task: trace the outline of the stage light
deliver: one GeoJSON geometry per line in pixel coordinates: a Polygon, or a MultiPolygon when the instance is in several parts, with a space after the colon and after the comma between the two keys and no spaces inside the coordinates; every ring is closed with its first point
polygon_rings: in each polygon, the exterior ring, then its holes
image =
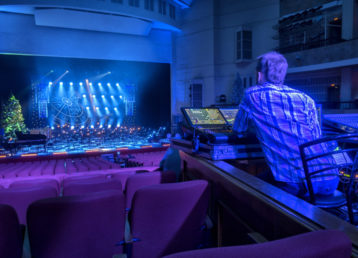
{"type": "Polygon", "coordinates": [[[74,128],[74,126],[71,126],[71,130],[75,129],[74,128]]]}
{"type": "Polygon", "coordinates": [[[99,107],[96,107],[96,110],[99,110],[99,107]]]}
{"type": "Polygon", "coordinates": [[[107,86],[111,86],[111,84],[109,83],[107,83],[107,86]]]}
{"type": "Polygon", "coordinates": [[[114,109],[116,112],[118,110],[116,106],[114,109]]]}
{"type": "Polygon", "coordinates": [[[83,83],[81,82],[78,84],[81,86],[83,86],[83,83]]]}
{"type": "Polygon", "coordinates": [[[116,83],[116,86],[119,87],[119,83],[116,83]]]}
{"type": "Polygon", "coordinates": [[[102,84],[100,83],[98,83],[98,86],[102,86],[102,84]]]}
{"type": "Polygon", "coordinates": [[[51,129],[54,130],[55,129],[52,125],[51,129]]]}
{"type": "Polygon", "coordinates": [[[86,94],[81,95],[84,97],[82,98],[86,98],[86,94]]]}
{"type": "Polygon", "coordinates": [[[99,128],[102,128],[104,126],[100,125],[99,128]]]}
{"type": "Polygon", "coordinates": [[[94,99],[95,97],[96,99],[96,95],[92,95],[94,99]]]}
{"type": "Polygon", "coordinates": [[[120,99],[124,98],[122,97],[124,96],[120,95],[120,99]]]}
{"type": "Polygon", "coordinates": [[[52,85],[54,83],[50,82],[49,81],[49,85],[52,85]]]}
{"type": "Polygon", "coordinates": [[[111,94],[111,98],[114,98],[113,94],[112,96],[111,94]]]}
{"type": "Polygon", "coordinates": [[[108,125],[108,128],[111,128],[111,125],[108,125]]]}
{"type": "Polygon", "coordinates": [[[108,107],[105,107],[105,110],[108,110],[108,107]]]}
{"type": "Polygon", "coordinates": [[[90,109],[88,105],[86,108],[88,111],[90,109]]]}
{"type": "Polygon", "coordinates": [[[121,126],[118,124],[117,127],[118,128],[121,126]]]}
{"type": "Polygon", "coordinates": [[[103,95],[100,97],[104,98],[106,96],[103,95]]]}
{"type": "Polygon", "coordinates": [[[94,127],[92,124],[91,126],[92,130],[94,127]]]}
{"type": "Polygon", "coordinates": [[[63,82],[60,82],[59,85],[62,86],[63,86],[63,82]]]}
{"type": "Polygon", "coordinates": [[[84,125],[82,125],[81,128],[82,130],[84,127],[84,125]]]}
{"type": "Polygon", "coordinates": [[[90,81],[89,86],[92,86],[92,82],[91,83],[90,81]]]}
{"type": "Polygon", "coordinates": [[[72,86],[73,86],[73,82],[70,82],[69,85],[72,86]]]}

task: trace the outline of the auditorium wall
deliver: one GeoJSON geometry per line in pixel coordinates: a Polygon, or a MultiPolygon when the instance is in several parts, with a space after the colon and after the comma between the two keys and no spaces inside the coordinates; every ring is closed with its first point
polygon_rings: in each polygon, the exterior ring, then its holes
{"type": "Polygon", "coordinates": [[[219,95],[223,94],[227,95],[227,102],[231,104],[231,97],[235,79],[238,73],[242,78],[247,77],[247,83],[255,81],[255,59],[258,55],[274,49],[278,42],[272,38],[276,32],[272,27],[277,23],[279,16],[279,0],[244,1],[218,0],[195,0],[190,9],[184,9],[179,24],[183,31],[175,34],[173,41],[172,86],[172,111],[174,116],[180,114],[180,107],[190,105],[190,92],[189,87],[192,82],[203,82],[203,105],[206,106],[217,103],[219,95]],[[253,38],[252,53],[253,58],[244,62],[236,62],[236,32],[243,27],[248,28],[252,31],[253,38]]]}

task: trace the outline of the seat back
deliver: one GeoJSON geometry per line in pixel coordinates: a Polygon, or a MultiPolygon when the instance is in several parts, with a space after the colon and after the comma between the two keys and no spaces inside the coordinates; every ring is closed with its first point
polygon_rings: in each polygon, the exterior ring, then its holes
{"type": "Polygon", "coordinates": [[[162,183],[161,182],[161,176],[160,172],[145,172],[147,173],[142,173],[136,174],[129,176],[126,182],[125,190],[126,204],[126,208],[127,210],[131,208],[131,205],[132,199],[136,191],[141,188],[145,186],[153,185],[162,183]]]}
{"type": "Polygon", "coordinates": [[[115,190],[122,191],[122,186],[120,181],[115,179],[110,179],[103,177],[104,178],[89,179],[81,181],[73,181],[68,183],[64,185],[63,190],[63,196],[76,195],[81,195],[91,193],[104,191],[111,190],[115,190]]]}
{"type": "Polygon", "coordinates": [[[323,231],[319,231],[307,233],[274,241],[266,242],[267,243],[227,247],[203,249],[173,254],[165,257],[166,258],[193,258],[202,257],[209,258],[224,257],[228,258],[245,257],[249,258],[264,257],[276,257],[295,258],[299,257],[312,258],[334,258],[338,257],[343,258],[347,258],[351,257],[352,248],[352,244],[350,240],[343,232],[336,230],[325,230],[323,231]]]}
{"type": "Polygon", "coordinates": [[[120,181],[122,185],[122,188],[125,189],[126,184],[127,180],[130,176],[135,174],[136,173],[135,170],[130,170],[132,171],[119,171],[112,173],[113,172],[108,172],[106,175],[106,177],[117,180],[121,180],[120,181]]]}
{"type": "Polygon", "coordinates": [[[201,241],[202,231],[202,227],[204,224],[209,198],[208,185],[207,181],[201,180],[196,180],[187,182],[154,185],[141,188],[134,195],[130,217],[131,225],[131,230],[134,241],[132,249],[132,254],[133,258],[140,257],[158,257],[172,253],[197,248],[201,241]]]}
{"type": "Polygon", "coordinates": [[[82,182],[88,180],[101,179],[105,178],[105,175],[103,174],[98,173],[92,174],[93,173],[89,173],[86,175],[72,175],[64,178],[62,182],[62,183],[64,187],[67,186],[68,183],[77,182],[82,182]]]}
{"type": "Polygon", "coordinates": [[[64,257],[70,258],[79,257],[95,258],[100,257],[110,257],[123,252],[123,247],[115,245],[124,239],[124,223],[125,219],[124,198],[122,191],[107,191],[98,193],[79,196],[68,196],[43,200],[33,203],[28,210],[28,224],[30,245],[32,256],[40,258],[45,257],[57,258],[64,257]]]}
{"type": "Polygon", "coordinates": [[[37,178],[35,179],[21,180],[15,181],[12,183],[11,183],[9,187],[12,188],[19,188],[31,186],[46,185],[47,185],[56,189],[57,189],[58,195],[60,192],[60,186],[59,182],[55,179],[45,178],[37,178]]]}
{"type": "Polygon", "coordinates": [[[20,223],[26,225],[26,212],[28,207],[32,202],[43,199],[47,198],[56,197],[57,195],[57,189],[51,186],[45,185],[41,185],[43,186],[38,185],[38,186],[25,186],[20,188],[16,188],[0,189],[0,204],[7,204],[11,206],[16,210],[20,223]]]}
{"type": "Polygon", "coordinates": [[[0,257],[8,257],[21,258],[22,254],[22,239],[20,227],[17,215],[15,210],[10,205],[0,204],[0,257]]]}
{"type": "Polygon", "coordinates": [[[343,181],[349,182],[351,178],[355,178],[357,168],[358,138],[358,134],[348,134],[344,135],[332,136],[322,138],[302,144],[299,147],[306,180],[311,202],[315,204],[315,194],[317,189],[314,188],[313,181],[319,181],[325,178],[325,180],[340,176],[341,180],[343,181]]]}

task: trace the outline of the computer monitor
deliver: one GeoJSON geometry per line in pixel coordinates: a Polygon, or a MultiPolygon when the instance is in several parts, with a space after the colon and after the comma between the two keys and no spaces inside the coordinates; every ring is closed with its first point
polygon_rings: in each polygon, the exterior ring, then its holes
{"type": "Polygon", "coordinates": [[[182,111],[187,120],[191,126],[212,126],[219,125],[223,126],[228,124],[227,123],[225,119],[221,113],[218,108],[182,108],[182,111]]]}
{"type": "Polygon", "coordinates": [[[236,116],[238,112],[238,108],[220,108],[221,113],[222,113],[226,120],[227,120],[228,124],[232,126],[234,124],[236,116]]]}

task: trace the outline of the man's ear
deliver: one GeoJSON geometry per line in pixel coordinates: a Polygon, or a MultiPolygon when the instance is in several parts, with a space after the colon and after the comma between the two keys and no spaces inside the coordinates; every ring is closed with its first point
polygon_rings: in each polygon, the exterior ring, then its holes
{"type": "Polygon", "coordinates": [[[258,71],[257,74],[257,83],[260,84],[264,83],[265,81],[264,74],[263,73],[258,71]]]}

